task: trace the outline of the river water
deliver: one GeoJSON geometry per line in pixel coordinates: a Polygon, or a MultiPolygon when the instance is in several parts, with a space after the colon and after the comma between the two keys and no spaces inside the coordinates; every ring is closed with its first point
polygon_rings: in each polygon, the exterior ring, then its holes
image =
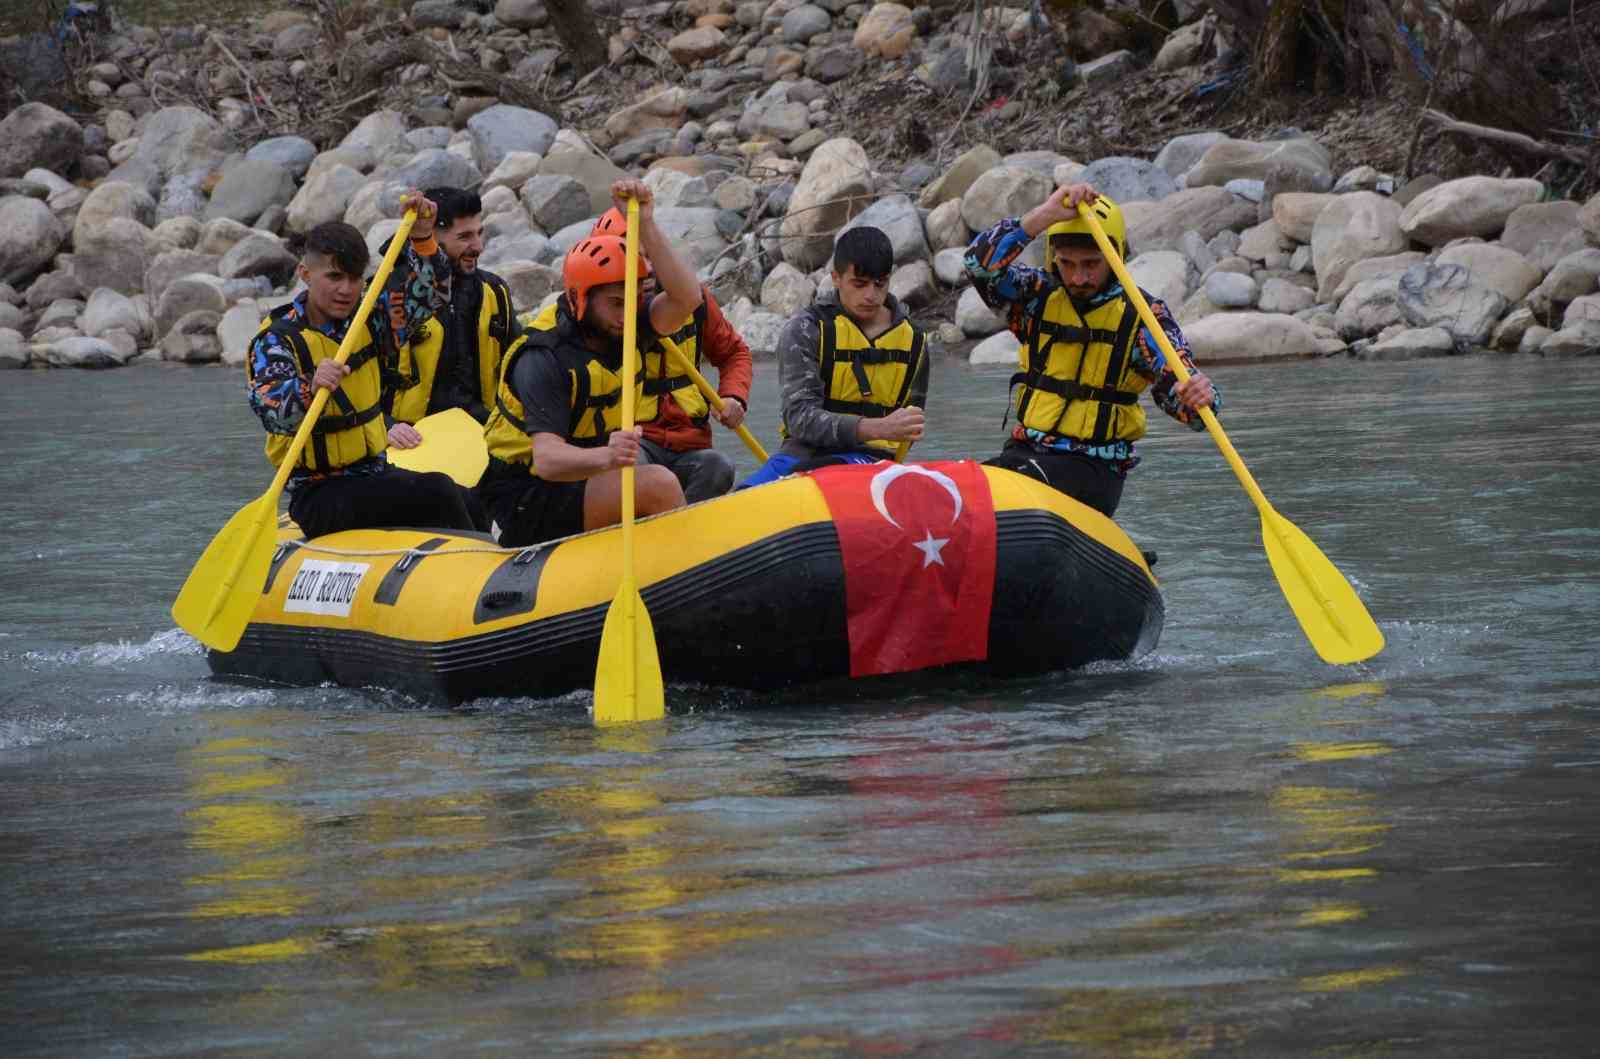
{"type": "MultiPolygon", "coordinates": [[[[1120,518],[1141,546],[1158,550],[1168,621],[1158,652],[1137,662],[1012,683],[922,677],[869,697],[790,692],[779,698],[672,686],[666,723],[601,733],[587,723],[584,698],[485,701],[447,712],[353,689],[249,689],[210,682],[202,653],[166,616],[172,595],[210,537],[270,480],[236,371],[147,365],[107,374],[10,372],[0,382],[0,505],[9,544],[0,560],[0,1048],[6,1056],[342,1055],[789,1056],[1595,1055],[1600,934],[1600,719],[1593,652],[1600,615],[1600,440],[1593,429],[1600,375],[1534,359],[1485,357],[1390,364],[1323,362],[1218,369],[1229,433],[1277,509],[1308,533],[1360,590],[1389,641],[1370,663],[1330,668],[1316,659],[1282,600],[1258,539],[1258,517],[1212,444],[1157,415],[1120,518]]],[[[938,364],[924,456],[987,454],[997,446],[1004,371],[938,364]]],[[[771,440],[776,368],[762,363],[752,425],[771,440]]]]}

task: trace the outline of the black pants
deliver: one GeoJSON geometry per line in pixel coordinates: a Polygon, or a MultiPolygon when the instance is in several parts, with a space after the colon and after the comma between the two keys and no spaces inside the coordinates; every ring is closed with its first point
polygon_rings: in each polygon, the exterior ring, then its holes
{"type": "Polygon", "coordinates": [[[1125,482],[1124,476],[1106,461],[1082,454],[1042,449],[1013,439],[1006,442],[1001,454],[985,462],[989,465],[1011,470],[1036,479],[1110,517],[1118,507],[1125,482]]]}
{"type": "Polygon", "coordinates": [[[290,501],[289,512],[308,539],[348,529],[366,528],[416,527],[475,530],[475,521],[460,487],[444,473],[419,473],[392,466],[380,474],[352,476],[332,476],[299,485],[290,501]]]}

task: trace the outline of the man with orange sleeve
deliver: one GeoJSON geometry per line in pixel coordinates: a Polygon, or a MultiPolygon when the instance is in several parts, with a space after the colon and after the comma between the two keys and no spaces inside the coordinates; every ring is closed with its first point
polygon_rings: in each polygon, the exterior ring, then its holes
{"type": "MultiPolygon", "coordinates": [[[[746,343],[727,320],[709,290],[702,289],[702,304],[684,326],[669,337],[698,370],[706,361],[718,369],[717,390],[724,403],[723,412],[714,412],[689,375],[677,372],[659,344],[642,351],[643,394],[659,396],[657,416],[639,424],[642,430],[640,464],[659,464],[671,470],[681,483],[686,502],[692,503],[725,494],[731,489],[734,477],[733,461],[713,448],[710,420],[713,416],[727,428],[736,428],[745,417],[753,374],[752,356],[746,343]]],[[[626,221],[615,207],[598,220],[590,234],[625,237],[626,221]]],[[[640,278],[645,297],[654,291],[654,276],[640,278]]]]}

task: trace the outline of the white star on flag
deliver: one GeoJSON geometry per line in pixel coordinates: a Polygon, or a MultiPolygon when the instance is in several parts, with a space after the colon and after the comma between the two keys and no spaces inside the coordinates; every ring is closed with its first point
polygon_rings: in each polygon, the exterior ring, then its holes
{"type": "Polygon", "coordinates": [[[915,542],[913,546],[924,553],[923,569],[933,564],[945,565],[940,554],[942,548],[949,543],[949,538],[934,538],[930,531],[925,531],[925,539],[920,542],[915,542]]]}

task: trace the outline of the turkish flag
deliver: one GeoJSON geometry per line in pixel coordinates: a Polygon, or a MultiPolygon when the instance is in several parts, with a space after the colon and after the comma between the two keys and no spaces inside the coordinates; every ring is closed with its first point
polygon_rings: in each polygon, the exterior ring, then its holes
{"type": "Polygon", "coordinates": [[[852,676],[877,675],[987,658],[989,623],[995,579],[996,539],[993,499],[982,466],[972,461],[828,466],[810,473],[820,488],[837,529],[844,568],[852,676]]]}

